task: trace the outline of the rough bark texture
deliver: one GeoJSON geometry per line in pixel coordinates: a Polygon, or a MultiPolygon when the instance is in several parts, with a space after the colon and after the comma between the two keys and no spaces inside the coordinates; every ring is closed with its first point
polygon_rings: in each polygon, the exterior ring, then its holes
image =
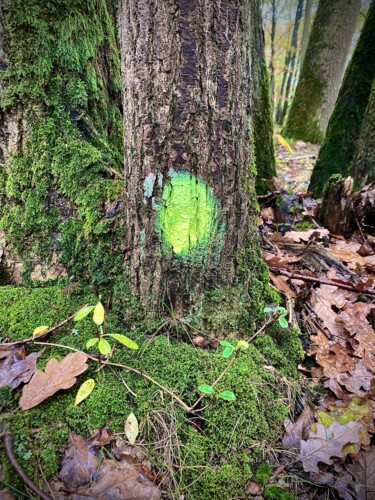
{"type": "Polygon", "coordinates": [[[351,41],[360,7],[360,0],[320,0],[316,16],[313,25],[303,65],[293,101],[288,116],[282,135],[316,143],[322,142],[329,119],[334,107],[349,51],[351,41]]]}
{"type": "Polygon", "coordinates": [[[350,174],[355,180],[357,185],[363,186],[369,182],[375,181],[375,80],[374,80],[367,108],[362,123],[360,135],[357,144],[357,151],[351,169],[350,174]]]}
{"type": "Polygon", "coordinates": [[[275,157],[273,139],[273,122],[271,108],[269,80],[265,59],[265,44],[260,5],[258,1],[251,2],[253,20],[252,25],[253,32],[251,41],[252,47],[252,111],[255,161],[257,175],[256,180],[256,190],[258,194],[265,194],[268,190],[268,185],[267,181],[276,175],[275,157]]]}
{"type": "MultiPolygon", "coordinates": [[[[254,293],[257,281],[251,273],[260,265],[256,235],[256,202],[253,195],[254,186],[252,120],[252,66],[262,64],[262,53],[252,62],[252,0],[172,0],[168,2],[153,0],[123,0],[120,18],[124,107],[126,198],[125,202],[128,256],[133,291],[147,309],[156,311],[165,303],[179,316],[226,289],[233,299],[234,291],[243,293],[243,302],[254,293]]],[[[226,307],[230,310],[238,306],[218,300],[216,308],[226,307]]]]}
{"type": "Polygon", "coordinates": [[[375,39],[375,0],[371,4],[359,39],[342,83],[335,107],[329,122],[325,138],[312,174],[309,189],[314,191],[315,196],[319,196],[331,175],[339,173],[345,177],[348,173],[356,151],[356,144],[359,136],[363,118],[368,102],[375,75],[375,59],[374,55],[375,39]]]}
{"type": "Polygon", "coordinates": [[[0,66],[0,230],[0,279],[3,283],[19,281],[21,277],[35,279],[51,279],[67,274],[86,275],[88,279],[102,286],[120,269],[122,256],[118,248],[119,240],[114,206],[123,193],[122,167],[123,163],[122,119],[120,101],[121,81],[119,53],[116,43],[116,28],[112,0],[62,0],[58,2],[47,2],[43,0],[7,0],[6,5],[1,1],[0,66]]]}
{"type": "Polygon", "coordinates": [[[300,65],[302,68],[303,62],[305,57],[309,39],[311,27],[311,20],[312,0],[306,0],[305,10],[304,15],[304,20],[302,36],[301,42],[300,65]]]}

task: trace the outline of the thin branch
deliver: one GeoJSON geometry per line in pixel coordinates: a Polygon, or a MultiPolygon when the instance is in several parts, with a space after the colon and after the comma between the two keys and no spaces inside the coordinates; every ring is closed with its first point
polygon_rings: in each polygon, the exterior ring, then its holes
{"type": "Polygon", "coordinates": [[[25,473],[21,467],[18,463],[14,454],[12,444],[12,436],[10,432],[6,432],[4,439],[5,447],[8,458],[12,466],[24,483],[26,485],[43,500],[52,500],[52,498],[39,489],[39,488],[25,473]]]}
{"type": "Polygon", "coordinates": [[[10,343],[2,343],[1,346],[13,346],[22,345],[26,343],[30,343],[34,342],[39,339],[43,339],[47,337],[52,333],[58,330],[64,326],[76,316],[82,309],[86,308],[89,304],[85,304],[80,310],[76,312],[66,319],[57,325],[37,335],[33,338],[34,337],[31,337],[14,342],[10,343]]]}

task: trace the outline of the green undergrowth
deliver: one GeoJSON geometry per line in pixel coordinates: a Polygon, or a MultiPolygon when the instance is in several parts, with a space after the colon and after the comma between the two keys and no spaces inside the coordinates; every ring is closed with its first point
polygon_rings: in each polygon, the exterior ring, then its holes
{"type": "Polygon", "coordinates": [[[6,69],[0,73],[2,91],[0,105],[3,111],[11,115],[23,125],[23,140],[5,167],[0,169],[0,228],[6,232],[7,239],[24,263],[24,278],[28,277],[37,263],[48,269],[55,252],[71,274],[89,276],[90,280],[101,286],[109,282],[121,266],[120,245],[122,230],[116,217],[123,190],[122,170],[123,165],[120,58],[116,38],[116,28],[110,0],[65,0],[57,2],[46,2],[42,0],[9,0],[4,21],[7,62],[6,69]]]}
{"type": "MultiPolygon", "coordinates": [[[[258,466],[263,461],[264,443],[272,446],[283,432],[283,421],[288,415],[288,401],[285,383],[292,385],[297,375],[296,368],[302,354],[297,332],[274,325],[267,334],[263,334],[243,353],[219,383],[218,390],[232,390],[236,396],[236,402],[218,400],[211,396],[203,400],[204,410],[191,416],[165,393],[145,379],[120,369],[107,368],[98,371],[98,365],[89,361],[90,368],[78,378],[78,382],[72,389],[60,392],[29,411],[17,410],[21,390],[9,391],[8,387],[0,390],[1,426],[13,432],[15,454],[24,470],[36,482],[40,482],[40,474],[35,465],[38,461],[47,478],[50,479],[58,472],[69,432],[87,436],[96,428],[107,426],[118,432],[123,432],[125,419],[133,411],[137,417],[141,430],[138,440],[145,446],[155,469],[167,474],[168,452],[172,453],[173,469],[176,480],[173,494],[203,499],[221,498],[230,499],[241,493],[250,477],[254,477],[258,466]],[[96,385],[91,395],[78,406],[73,406],[79,384],[90,377],[95,379],[96,385]]],[[[115,291],[112,297],[112,307],[107,318],[107,332],[125,334],[139,344],[139,351],[130,351],[117,344],[112,361],[139,368],[177,394],[190,406],[200,396],[196,388],[203,383],[212,383],[220,374],[228,362],[219,350],[204,350],[194,347],[183,328],[174,326],[164,326],[156,336],[151,336],[157,327],[157,322],[147,331],[144,324],[128,323],[121,296],[115,291]]],[[[4,340],[13,341],[30,335],[34,328],[42,324],[51,325],[59,323],[86,303],[94,304],[97,299],[93,293],[69,295],[63,285],[47,284],[40,288],[14,287],[0,287],[0,331],[4,340]]],[[[49,341],[83,349],[86,342],[95,333],[95,326],[88,317],[79,323],[70,324],[50,337],[49,341]]],[[[4,484],[24,492],[24,487],[17,479],[1,447],[0,458],[5,474],[4,484]]],[[[69,351],[53,347],[44,349],[37,366],[42,369],[53,355],[60,361],[69,351]]],[[[27,351],[35,350],[40,347],[28,345],[27,351]]],[[[20,494],[14,491],[16,498],[22,498],[20,494]]]]}

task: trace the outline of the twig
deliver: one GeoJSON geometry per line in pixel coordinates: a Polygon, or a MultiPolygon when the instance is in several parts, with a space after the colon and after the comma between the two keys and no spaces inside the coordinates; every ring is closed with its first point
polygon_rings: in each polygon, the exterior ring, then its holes
{"type": "Polygon", "coordinates": [[[272,315],[264,324],[251,338],[247,340],[248,343],[252,342],[257,336],[265,330],[268,326],[276,321],[278,317],[277,315],[272,315]]]}
{"type": "Polygon", "coordinates": [[[8,458],[12,466],[24,483],[26,485],[43,500],[52,500],[52,498],[39,489],[40,488],[31,481],[31,480],[25,473],[17,461],[14,454],[12,444],[12,436],[10,432],[6,432],[4,439],[5,447],[8,458]]]}
{"type": "Polygon", "coordinates": [[[343,289],[358,293],[373,295],[375,295],[375,290],[366,289],[362,290],[359,290],[352,286],[342,283],[327,279],[323,278],[318,278],[304,275],[287,271],[283,269],[272,267],[268,268],[273,272],[286,276],[293,279],[298,279],[303,281],[316,283],[323,284],[331,286],[335,286],[343,289]]]}
{"type": "Polygon", "coordinates": [[[366,244],[366,239],[364,234],[360,223],[358,218],[354,207],[353,202],[351,204],[351,208],[357,225],[361,235],[363,245],[364,244],[366,244]]]}
{"type": "MultiPolygon", "coordinates": [[[[115,366],[123,369],[137,374],[148,380],[168,394],[180,404],[188,413],[192,409],[174,393],[170,390],[166,388],[147,374],[141,370],[118,363],[107,361],[102,361],[102,365],[115,366]]],[[[85,355],[89,359],[98,363],[100,363],[98,359],[78,349],[73,348],[69,346],[59,344],[44,342],[34,342],[35,345],[40,345],[67,349],[75,352],[79,352],[85,355]]]]}
{"type": "Polygon", "coordinates": [[[33,338],[34,337],[31,337],[14,342],[10,343],[2,343],[1,346],[11,346],[22,345],[26,343],[30,343],[39,339],[43,339],[64,326],[76,316],[80,311],[88,306],[88,304],[85,304],[80,310],[76,312],[66,319],[57,325],[37,335],[33,338]]]}

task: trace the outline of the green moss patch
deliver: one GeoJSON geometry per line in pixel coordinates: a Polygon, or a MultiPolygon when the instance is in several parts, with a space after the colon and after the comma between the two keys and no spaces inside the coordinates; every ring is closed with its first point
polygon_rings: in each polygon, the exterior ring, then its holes
{"type": "MultiPolygon", "coordinates": [[[[1,391],[0,403],[4,406],[0,423],[13,431],[15,453],[24,470],[35,479],[40,475],[34,470],[37,457],[48,479],[58,471],[69,431],[86,436],[97,427],[109,426],[116,432],[123,432],[124,420],[133,411],[141,424],[140,439],[146,447],[154,467],[167,475],[169,466],[177,479],[173,491],[193,498],[208,499],[219,497],[230,499],[242,492],[249,477],[256,471],[258,462],[262,458],[263,442],[275,442],[282,432],[282,423],[289,413],[286,392],[276,380],[276,373],[296,377],[296,366],[302,355],[297,332],[281,330],[275,325],[270,334],[263,334],[241,356],[220,382],[217,390],[232,390],[236,396],[236,401],[230,403],[211,396],[204,400],[204,410],[195,414],[188,414],[164,392],[143,378],[120,369],[106,368],[98,372],[96,363],[89,362],[90,368],[80,376],[77,385],[67,391],[61,391],[33,409],[23,412],[15,411],[21,391],[11,393],[6,389],[1,391]],[[88,378],[95,378],[96,385],[91,395],[76,408],[74,401],[78,385],[88,378]],[[275,374],[262,367],[266,365],[274,365],[275,374]]],[[[140,345],[139,351],[131,351],[117,345],[112,361],[139,368],[163,385],[176,393],[189,405],[193,404],[199,395],[197,388],[200,383],[213,383],[228,363],[220,351],[199,349],[193,346],[182,329],[171,330],[152,338],[153,331],[145,332],[145,327],[134,324],[132,331],[118,306],[115,292],[113,299],[114,306],[108,315],[107,333],[124,333],[140,345]]],[[[0,329],[3,337],[12,340],[29,336],[33,329],[40,324],[56,324],[86,303],[95,303],[95,295],[67,295],[59,285],[34,288],[0,287],[0,329]]],[[[89,317],[74,325],[78,333],[72,331],[73,325],[69,325],[52,336],[49,341],[84,349],[86,341],[94,335],[95,327],[89,317]]],[[[22,484],[18,483],[2,449],[0,453],[5,473],[5,483],[24,491],[22,484]]],[[[60,359],[70,351],[47,347],[37,364],[42,369],[49,358],[54,356],[60,359]]]]}

